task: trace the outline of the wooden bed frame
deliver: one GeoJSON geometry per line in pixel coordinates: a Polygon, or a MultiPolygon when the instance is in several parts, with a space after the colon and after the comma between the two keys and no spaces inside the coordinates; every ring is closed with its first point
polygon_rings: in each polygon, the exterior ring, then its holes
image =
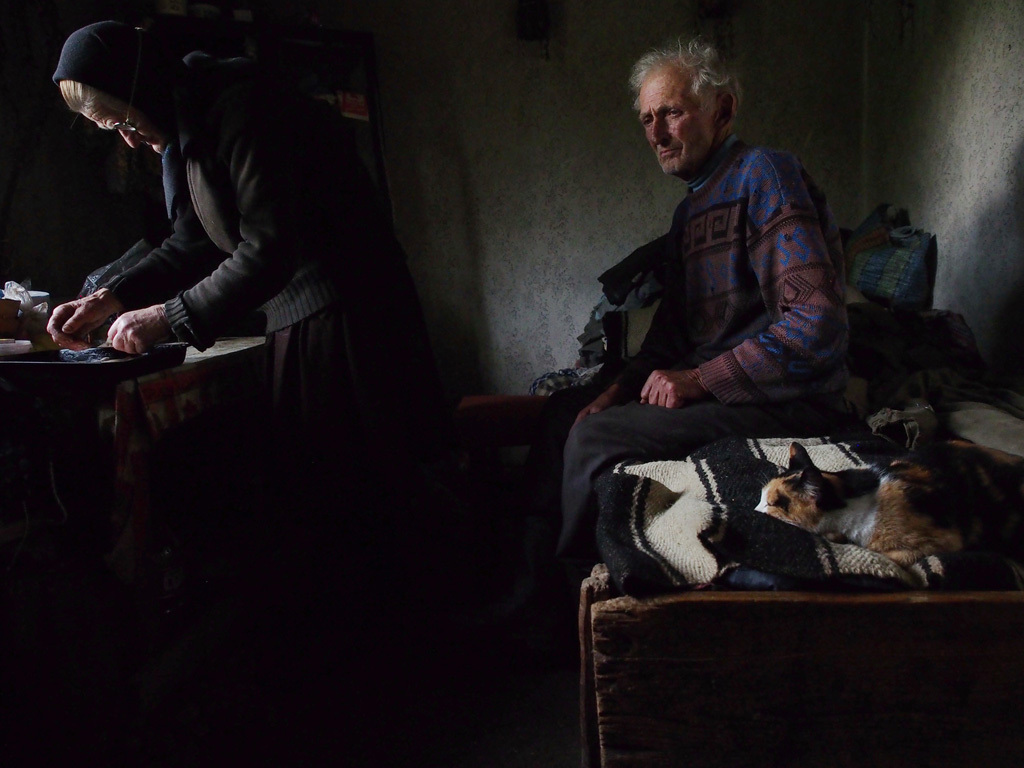
{"type": "MultiPolygon", "coordinates": [[[[586,768],[777,766],[883,768],[1024,767],[1024,719],[1016,709],[1024,691],[1024,592],[929,592],[871,593],[690,591],[643,599],[616,596],[605,565],[598,565],[581,586],[580,609],[582,765],[586,768]]],[[[527,444],[546,397],[484,396],[463,399],[455,416],[462,443],[472,451],[527,444]]]]}
{"type": "Polygon", "coordinates": [[[600,564],[582,584],[580,608],[582,759],[583,767],[692,766],[872,766],[1024,766],[1024,721],[1018,708],[1024,689],[1024,592],[907,592],[884,594],[784,592],[693,591],[643,599],[614,596],[606,568],[600,564]]]}

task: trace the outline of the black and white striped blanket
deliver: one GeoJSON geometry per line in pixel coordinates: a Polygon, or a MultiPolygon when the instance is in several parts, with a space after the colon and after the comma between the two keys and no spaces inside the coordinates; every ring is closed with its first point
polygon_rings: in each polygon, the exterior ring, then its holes
{"type": "MultiPolygon", "coordinates": [[[[850,544],[838,544],[755,511],[763,485],[788,463],[790,438],[752,440],[730,437],[700,449],[684,460],[620,464],[600,478],[597,485],[599,515],[597,536],[599,551],[621,593],[638,596],[715,584],[764,588],[853,589],[895,590],[900,589],[1024,589],[1024,572],[1015,562],[995,553],[968,551],[924,558],[906,569],[878,553],[850,544]]],[[[889,459],[906,451],[883,439],[868,435],[862,439],[800,438],[816,465],[829,472],[889,459]]]]}

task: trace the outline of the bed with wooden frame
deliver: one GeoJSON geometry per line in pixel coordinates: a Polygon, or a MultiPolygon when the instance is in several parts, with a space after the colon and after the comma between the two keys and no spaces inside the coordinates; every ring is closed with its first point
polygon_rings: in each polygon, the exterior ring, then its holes
{"type": "Polygon", "coordinates": [[[1024,743],[1018,704],[1024,682],[1024,593],[1009,591],[857,593],[697,590],[641,598],[617,596],[606,567],[600,564],[582,584],[579,613],[583,768],[778,766],[984,766],[988,767],[1024,765],[1024,743]]]}

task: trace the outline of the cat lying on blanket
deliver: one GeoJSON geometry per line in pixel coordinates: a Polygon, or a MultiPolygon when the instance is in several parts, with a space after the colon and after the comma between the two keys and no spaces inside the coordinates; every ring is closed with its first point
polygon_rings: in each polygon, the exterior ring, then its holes
{"type": "Polygon", "coordinates": [[[792,443],[788,470],[765,485],[756,510],[839,542],[850,542],[879,552],[905,567],[928,555],[959,550],[965,547],[1004,550],[1007,541],[1017,539],[1024,510],[1024,459],[963,441],[932,443],[915,452],[881,465],[829,473],[816,468],[803,445],[792,443]]]}

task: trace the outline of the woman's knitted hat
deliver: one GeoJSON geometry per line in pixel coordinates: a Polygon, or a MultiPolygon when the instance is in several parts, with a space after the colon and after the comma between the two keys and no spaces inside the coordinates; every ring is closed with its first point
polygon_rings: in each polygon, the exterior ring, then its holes
{"type": "Polygon", "coordinates": [[[167,55],[154,37],[146,31],[116,21],[103,21],[85,27],[73,33],[64,44],[58,64],[53,76],[53,81],[72,80],[88,85],[135,107],[165,132],[175,133],[173,89],[180,76],[180,62],[167,55]]]}

